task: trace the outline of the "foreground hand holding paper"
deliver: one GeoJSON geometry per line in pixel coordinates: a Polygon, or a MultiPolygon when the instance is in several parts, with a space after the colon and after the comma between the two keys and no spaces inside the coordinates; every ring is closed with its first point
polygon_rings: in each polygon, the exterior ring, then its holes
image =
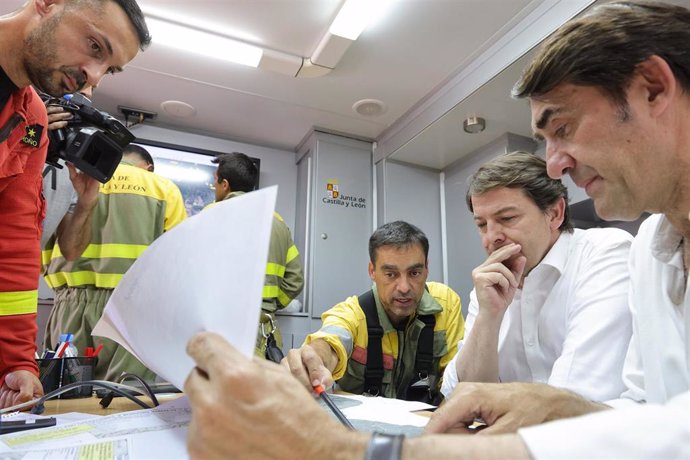
{"type": "Polygon", "coordinates": [[[181,389],[194,364],[185,351],[186,343],[196,332],[209,331],[219,333],[247,357],[253,354],[259,320],[268,251],[277,187],[270,187],[221,202],[186,220],[154,241],[125,274],[107,304],[102,317],[93,330],[93,335],[111,338],[128,350],[159,376],[181,389]]]}

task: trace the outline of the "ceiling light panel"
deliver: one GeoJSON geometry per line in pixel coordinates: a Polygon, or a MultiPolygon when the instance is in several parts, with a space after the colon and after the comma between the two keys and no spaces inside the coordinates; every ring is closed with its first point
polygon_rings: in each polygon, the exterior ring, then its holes
{"type": "Polygon", "coordinates": [[[378,20],[393,0],[347,0],[342,7],[329,29],[329,33],[351,40],[356,40],[364,29],[370,24],[378,20]]]}
{"type": "Polygon", "coordinates": [[[152,43],[172,47],[189,52],[253,67],[257,67],[261,59],[263,52],[262,48],[237,41],[218,35],[182,26],[156,18],[147,17],[146,21],[152,36],[152,43]]]}

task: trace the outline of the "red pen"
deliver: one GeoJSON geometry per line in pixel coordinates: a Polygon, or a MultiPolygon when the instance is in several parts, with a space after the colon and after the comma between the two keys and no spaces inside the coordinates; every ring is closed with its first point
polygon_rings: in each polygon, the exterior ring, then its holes
{"type": "Polygon", "coordinates": [[[103,348],[103,344],[99,344],[95,349],[92,355],[92,357],[97,357],[97,356],[101,351],[103,348]]]}
{"type": "Polygon", "coordinates": [[[57,358],[62,358],[65,352],[69,345],[69,342],[65,341],[65,342],[60,343],[58,348],[55,352],[54,357],[57,358]]]}

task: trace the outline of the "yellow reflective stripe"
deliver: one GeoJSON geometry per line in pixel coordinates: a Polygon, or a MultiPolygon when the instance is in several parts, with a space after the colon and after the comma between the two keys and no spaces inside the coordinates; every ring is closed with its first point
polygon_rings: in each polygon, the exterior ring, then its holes
{"type": "Polygon", "coordinates": [[[53,251],[52,247],[51,249],[43,250],[41,253],[41,261],[43,265],[48,265],[50,262],[53,251]]]}
{"type": "Polygon", "coordinates": [[[94,259],[97,258],[118,258],[137,259],[148,247],[148,245],[120,244],[90,244],[81,256],[81,257],[94,259]]]}
{"type": "Polygon", "coordinates": [[[100,288],[115,288],[122,278],[124,274],[97,273],[90,271],[81,271],[79,272],[57,272],[46,275],[45,279],[48,285],[52,288],[56,288],[67,284],[71,286],[94,285],[100,288]]]}
{"type": "Polygon", "coordinates": [[[288,263],[295,259],[299,254],[297,247],[293,244],[288,250],[287,252],[286,259],[286,263],[288,263]]]}
{"type": "Polygon", "coordinates": [[[265,298],[277,298],[279,294],[280,291],[278,286],[264,286],[263,289],[263,293],[262,297],[265,298]]]}
{"type": "MultiPolygon", "coordinates": [[[[60,249],[59,245],[56,242],[55,245],[50,250],[50,255],[51,259],[53,259],[58,258],[63,256],[60,249]]],[[[44,251],[47,252],[48,250],[44,251]]]]}
{"type": "Polygon", "coordinates": [[[290,300],[290,299],[281,289],[278,294],[277,299],[279,301],[281,305],[286,306],[289,304],[290,300]]]}
{"type": "Polygon", "coordinates": [[[279,301],[281,305],[286,306],[290,303],[290,299],[287,294],[280,290],[278,286],[264,286],[262,298],[269,299],[275,298],[279,301]]]}
{"type": "MultiPolygon", "coordinates": [[[[148,245],[120,244],[89,244],[80,257],[93,259],[106,258],[114,258],[137,259],[148,247],[148,245]]],[[[44,251],[42,255],[45,264],[50,263],[44,258],[49,257],[55,259],[63,256],[57,243],[52,251],[48,250],[44,251]]]]}
{"type": "Polygon", "coordinates": [[[272,263],[268,262],[266,268],[266,275],[274,275],[282,278],[284,276],[286,268],[285,266],[276,263],[272,263]]]}
{"type": "Polygon", "coordinates": [[[29,291],[0,292],[0,316],[5,316],[14,315],[35,313],[37,312],[38,290],[33,290],[29,291]]]}

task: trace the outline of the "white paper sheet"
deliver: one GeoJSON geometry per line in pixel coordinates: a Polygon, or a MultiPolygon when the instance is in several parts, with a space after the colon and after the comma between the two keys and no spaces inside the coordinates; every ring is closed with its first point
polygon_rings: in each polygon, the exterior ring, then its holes
{"type": "Polygon", "coordinates": [[[340,394],[336,394],[337,396],[358,401],[363,402],[365,407],[372,412],[372,420],[375,419],[376,412],[398,412],[411,413],[416,411],[431,410],[435,408],[435,406],[425,403],[417,401],[409,401],[391,398],[366,396],[362,395],[340,394]]]}
{"type": "Polygon", "coordinates": [[[185,351],[186,343],[196,332],[213,331],[222,335],[247,356],[253,355],[261,304],[271,227],[277,191],[277,186],[264,189],[221,202],[186,220],[159,238],[143,253],[126,273],[107,304],[102,318],[94,329],[93,334],[112,338],[138,357],[144,364],[164,379],[181,389],[194,364],[185,351]]]}
{"type": "Polygon", "coordinates": [[[358,431],[378,432],[392,434],[404,434],[408,436],[419,436],[430,419],[425,415],[419,415],[412,412],[433,408],[433,406],[419,402],[406,401],[388,398],[354,395],[332,394],[331,398],[358,431]]]}
{"type": "Polygon", "coordinates": [[[191,411],[187,399],[183,397],[163,404],[154,409],[146,409],[93,418],[58,426],[14,433],[0,436],[0,458],[23,459],[50,459],[57,458],[66,460],[101,459],[182,459],[187,458],[186,449],[187,428],[191,418],[191,411]]]}

